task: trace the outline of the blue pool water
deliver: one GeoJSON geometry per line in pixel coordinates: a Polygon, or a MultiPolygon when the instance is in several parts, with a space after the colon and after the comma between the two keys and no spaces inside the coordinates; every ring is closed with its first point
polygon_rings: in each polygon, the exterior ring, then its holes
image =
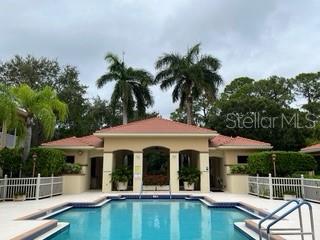
{"type": "Polygon", "coordinates": [[[120,240],[164,240],[168,239],[175,240],[208,240],[212,239],[219,240],[247,240],[248,238],[235,229],[233,223],[250,218],[247,214],[235,208],[208,208],[198,201],[172,200],[127,200],[123,201],[113,201],[100,208],[75,208],[55,216],[53,218],[61,221],[70,223],[70,228],[51,238],[57,240],[75,239],[120,240]]]}

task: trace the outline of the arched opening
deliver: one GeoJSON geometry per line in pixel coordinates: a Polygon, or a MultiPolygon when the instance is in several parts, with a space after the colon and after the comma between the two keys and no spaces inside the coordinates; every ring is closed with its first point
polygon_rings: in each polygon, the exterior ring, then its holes
{"type": "MultiPolygon", "coordinates": [[[[113,152],[113,171],[122,169],[126,169],[131,172],[131,175],[127,182],[127,186],[126,190],[131,191],[132,191],[133,187],[133,175],[132,177],[133,171],[133,151],[127,150],[118,150],[113,152]]],[[[112,190],[118,190],[116,182],[113,182],[112,190]]]]}
{"type": "MultiPolygon", "coordinates": [[[[185,169],[195,169],[199,170],[200,169],[199,154],[200,156],[199,151],[193,150],[183,150],[179,152],[179,171],[185,169]]],[[[200,177],[194,184],[194,190],[200,190],[200,177]]],[[[179,180],[180,191],[181,190],[185,190],[184,186],[184,182],[183,180],[179,180]]]]}
{"type": "Polygon", "coordinates": [[[91,158],[90,179],[90,189],[102,189],[102,185],[103,167],[103,157],[95,157],[91,158]]]}
{"type": "Polygon", "coordinates": [[[169,163],[170,153],[169,149],[159,146],[153,146],[143,150],[143,180],[144,190],[154,190],[152,191],[159,190],[169,190],[169,184],[170,168],[169,170],[170,165],[169,163]]]}

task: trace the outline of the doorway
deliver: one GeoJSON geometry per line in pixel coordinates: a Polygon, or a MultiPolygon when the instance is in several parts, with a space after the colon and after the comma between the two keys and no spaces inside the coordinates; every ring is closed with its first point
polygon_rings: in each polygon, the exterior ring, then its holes
{"type": "Polygon", "coordinates": [[[224,186],[223,179],[222,168],[223,170],[223,159],[218,157],[210,157],[209,159],[210,177],[210,190],[213,191],[219,192],[223,191],[224,186]]]}
{"type": "Polygon", "coordinates": [[[103,166],[103,157],[93,157],[95,158],[91,158],[91,172],[90,185],[90,189],[102,189],[102,184],[103,166]]]}

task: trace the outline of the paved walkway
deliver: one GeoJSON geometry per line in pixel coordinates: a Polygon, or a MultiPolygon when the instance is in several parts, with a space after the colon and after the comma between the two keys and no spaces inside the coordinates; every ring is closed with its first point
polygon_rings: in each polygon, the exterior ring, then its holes
{"type": "MultiPolygon", "coordinates": [[[[82,194],[70,195],[63,195],[52,198],[35,201],[15,202],[0,202],[0,240],[4,240],[11,239],[23,233],[39,226],[46,222],[43,220],[15,220],[27,215],[59,205],[68,202],[92,202],[104,196],[109,196],[100,192],[87,192],[82,194]]],[[[242,194],[216,193],[211,193],[207,194],[194,194],[197,195],[203,195],[217,202],[241,202],[249,204],[257,208],[260,208],[270,212],[284,203],[284,201],[263,199],[248,195],[242,194]]],[[[320,239],[320,204],[312,204],[314,212],[314,216],[316,233],[316,239],[320,239]]],[[[296,214],[289,217],[288,222],[283,224],[295,223],[298,224],[298,215],[296,214]]],[[[307,214],[307,211],[303,211],[304,226],[309,226],[307,214]]],[[[294,237],[286,237],[286,239],[301,239],[294,237]]],[[[307,240],[312,238],[306,237],[307,240]]]]}

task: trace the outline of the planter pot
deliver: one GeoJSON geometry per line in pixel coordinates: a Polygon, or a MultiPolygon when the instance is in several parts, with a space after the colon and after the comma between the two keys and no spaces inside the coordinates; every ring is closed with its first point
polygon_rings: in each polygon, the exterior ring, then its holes
{"type": "Polygon", "coordinates": [[[14,199],[12,200],[17,201],[25,201],[26,199],[26,195],[18,195],[14,196],[14,199]]]}
{"type": "Polygon", "coordinates": [[[127,181],[125,182],[117,182],[117,191],[126,191],[128,187],[128,182],[127,181]]]}
{"type": "Polygon", "coordinates": [[[286,194],[284,194],[283,197],[283,199],[289,201],[295,199],[296,199],[296,195],[286,194]]]}
{"type": "Polygon", "coordinates": [[[190,184],[188,182],[184,182],[184,190],[189,191],[193,191],[194,189],[194,183],[190,184]]]}

